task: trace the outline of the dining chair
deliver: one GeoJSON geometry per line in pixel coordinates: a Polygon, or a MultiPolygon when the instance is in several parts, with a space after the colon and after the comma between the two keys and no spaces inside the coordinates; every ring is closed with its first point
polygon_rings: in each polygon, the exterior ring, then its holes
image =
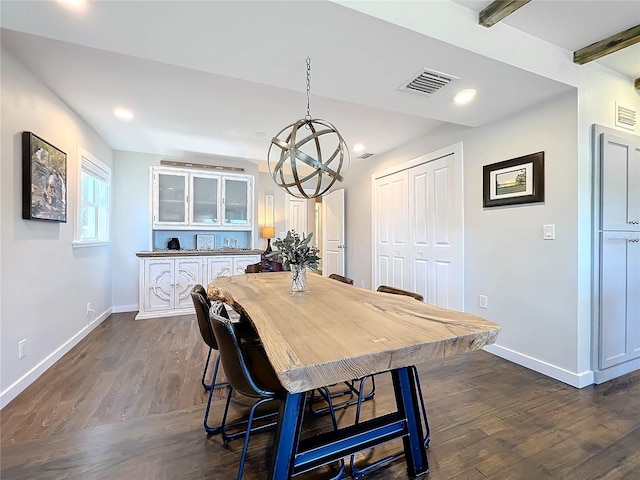
{"type": "MultiPolygon", "coordinates": [[[[259,417],[255,416],[256,409],[261,405],[276,400],[282,400],[287,396],[287,391],[282,385],[269,361],[262,345],[254,342],[243,342],[237,333],[235,324],[228,319],[215,313],[217,301],[212,307],[210,318],[213,331],[219,346],[219,355],[225,372],[230,383],[230,395],[228,396],[222,423],[223,439],[226,442],[234,437],[224,435],[226,420],[232,389],[248,397],[258,399],[249,410],[249,415],[246,421],[246,428],[243,432],[244,440],[237,479],[242,478],[251,433],[257,432],[258,428],[253,428],[253,422],[259,417]]],[[[333,479],[343,478],[345,461],[341,459],[339,472],[333,479]]],[[[334,410],[330,409],[333,428],[337,430],[337,423],[334,410]]]]}
{"type": "Polygon", "coordinates": [[[338,274],[329,274],[328,278],[342,282],[350,285],[354,285],[354,280],[348,277],[343,276],[338,274]]]}
{"type": "MultiPolygon", "coordinates": [[[[221,426],[213,427],[209,425],[209,415],[214,388],[227,386],[230,384],[226,381],[216,383],[218,373],[220,364],[220,356],[216,355],[211,383],[207,385],[205,378],[213,350],[219,351],[217,341],[213,332],[209,318],[211,304],[202,285],[196,284],[190,292],[196,313],[199,329],[204,342],[209,348],[209,350],[205,364],[201,382],[205,390],[209,391],[205,411],[203,424],[204,428],[208,435],[213,435],[222,431],[221,426]]],[[[226,315],[226,310],[220,314],[226,315]]]]}
{"type": "MultiPolygon", "coordinates": [[[[350,462],[351,474],[354,479],[358,479],[362,477],[372,470],[380,467],[404,455],[403,452],[388,456],[377,461],[362,468],[355,467],[355,456],[351,454],[350,462]]],[[[414,365],[410,367],[414,374],[416,388],[421,405],[421,409],[425,430],[425,434],[424,447],[428,448],[430,441],[430,429],[425,405],[417,369],[414,365]]],[[[410,297],[422,302],[425,298],[421,294],[398,288],[384,285],[380,285],[377,290],[379,292],[410,297]]],[[[358,401],[356,409],[355,422],[357,425],[360,416],[362,401],[358,401]]],[[[363,388],[362,384],[366,381],[368,377],[363,377],[359,390],[363,388]]],[[[373,381],[374,374],[370,377],[373,381]]]]}
{"type": "Polygon", "coordinates": [[[200,284],[196,284],[192,289],[191,294],[201,335],[204,341],[209,348],[203,371],[201,382],[204,389],[208,391],[212,388],[229,385],[225,382],[215,383],[217,376],[220,361],[218,355],[216,358],[211,383],[206,383],[206,376],[213,351],[218,349],[216,341],[210,326],[208,317],[211,304],[209,300],[205,288],[200,284]]]}
{"type": "Polygon", "coordinates": [[[262,271],[261,262],[258,262],[258,263],[247,265],[245,269],[245,273],[259,273],[262,271]]]}

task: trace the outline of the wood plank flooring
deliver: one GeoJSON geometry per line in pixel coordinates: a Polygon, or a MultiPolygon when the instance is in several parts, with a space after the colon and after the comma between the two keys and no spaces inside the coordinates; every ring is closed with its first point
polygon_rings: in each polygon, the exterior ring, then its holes
{"type": "MultiPolygon", "coordinates": [[[[78,479],[235,479],[242,443],[239,439],[224,445],[219,436],[206,437],[202,425],[206,396],[199,382],[206,353],[194,316],[135,321],[133,313],[114,314],[0,412],[0,476],[3,480],[78,479]]],[[[640,371],[602,385],[578,390],[481,351],[432,363],[419,368],[433,436],[428,453],[431,472],[424,478],[449,480],[502,479],[531,480],[640,479],[640,371]]],[[[257,480],[267,477],[273,432],[252,435],[244,479],[257,480]]],[[[378,415],[394,409],[389,374],[378,376],[376,400],[365,403],[364,416],[378,415]]],[[[372,479],[407,479],[407,473],[402,459],[367,476],[372,479]]],[[[359,464],[401,449],[397,441],[356,457],[359,464]]],[[[305,436],[331,427],[326,416],[310,416],[303,431],[305,436]]],[[[298,478],[324,479],[336,470],[333,465],[298,478]]],[[[240,397],[233,400],[234,415],[241,415],[250,402],[240,397]]],[[[221,388],[212,407],[213,415],[222,411],[225,391],[221,388]]],[[[353,408],[340,410],[339,421],[345,425],[353,421],[353,408]]]]}

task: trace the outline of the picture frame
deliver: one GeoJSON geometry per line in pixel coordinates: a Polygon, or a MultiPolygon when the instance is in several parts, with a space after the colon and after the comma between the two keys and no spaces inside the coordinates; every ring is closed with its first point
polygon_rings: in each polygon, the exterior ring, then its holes
{"type": "Polygon", "coordinates": [[[540,202],[544,202],[544,152],[539,152],[488,165],[483,166],[483,208],[540,202]]]}
{"type": "Polygon", "coordinates": [[[216,248],[215,239],[215,235],[211,234],[196,234],[196,250],[213,250],[216,248]]]}
{"type": "Polygon", "coordinates": [[[23,186],[22,219],[49,221],[66,223],[67,219],[67,154],[32,132],[24,131],[22,135],[23,186]]]}

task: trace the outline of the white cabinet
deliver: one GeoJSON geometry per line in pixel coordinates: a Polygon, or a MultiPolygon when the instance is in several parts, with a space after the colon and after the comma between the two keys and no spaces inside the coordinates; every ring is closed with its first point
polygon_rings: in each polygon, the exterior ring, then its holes
{"type": "Polygon", "coordinates": [[[240,274],[244,274],[245,270],[248,265],[257,263],[261,260],[259,255],[244,255],[240,256],[219,256],[209,257],[207,260],[207,283],[209,283],[216,278],[240,274]]]}
{"type": "Polygon", "coordinates": [[[154,229],[241,230],[252,230],[253,192],[253,176],[242,174],[216,174],[208,172],[168,167],[151,167],[152,223],[154,229]]]}
{"type": "Polygon", "coordinates": [[[601,139],[602,156],[601,167],[601,187],[602,191],[601,204],[601,230],[640,231],[640,142],[632,142],[612,135],[602,134],[601,139]]]}
{"type": "Polygon", "coordinates": [[[640,137],[620,132],[613,134],[603,127],[596,127],[596,166],[594,203],[597,207],[594,257],[594,310],[595,314],[594,365],[595,383],[601,383],[640,368],[640,137]]]}
{"type": "Polygon", "coordinates": [[[190,293],[194,285],[201,284],[206,287],[215,278],[240,274],[244,274],[246,266],[260,261],[260,255],[212,255],[206,256],[141,257],[140,262],[139,301],[139,312],[135,319],[163,317],[190,314],[194,312],[193,304],[190,293]]]}
{"type": "Polygon", "coordinates": [[[640,357],[640,233],[628,232],[606,232],[601,234],[600,299],[600,368],[606,368],[640,357]]]}
{"type": "Polygon", "coordinates": [[[194,285],[203,282],[203,259],[199,257],[188,257],[184,258],[146,258],[141,260],[140,265],[139,306],[140,310],[135,319],[148,318],[161,316],[187,314],[193,312],[193,304],[190,296],[190,292],[194,285]]]}

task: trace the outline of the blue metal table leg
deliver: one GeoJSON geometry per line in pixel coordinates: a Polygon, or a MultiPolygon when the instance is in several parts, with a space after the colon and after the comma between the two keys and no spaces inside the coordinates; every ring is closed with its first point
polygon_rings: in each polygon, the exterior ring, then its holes
{"type": "Polygon", "coordinates": [[[270,474],[269,478],[273,480],[290,479],[293,473],[295,455],[297,451],[302,423],[305,407],[306,393],[288,393],[286,397],[281,403],[280,408],[280,412],[276,434],[274,441],[274,451],[270,474]]]}
{"type": "Polygon", "coordinates": [[[427,455],[424,443],[424,435],[422,431],[422,424],[420,415],[419,402],[416,386],[415,372],[409,367],[406,367],[391,371],[394,386],[397,408],[399,413],[406,418],[407,424],[408,435],[403,438],[406,464],[409,476],[415,477],[429,472],[427,455]]]}

